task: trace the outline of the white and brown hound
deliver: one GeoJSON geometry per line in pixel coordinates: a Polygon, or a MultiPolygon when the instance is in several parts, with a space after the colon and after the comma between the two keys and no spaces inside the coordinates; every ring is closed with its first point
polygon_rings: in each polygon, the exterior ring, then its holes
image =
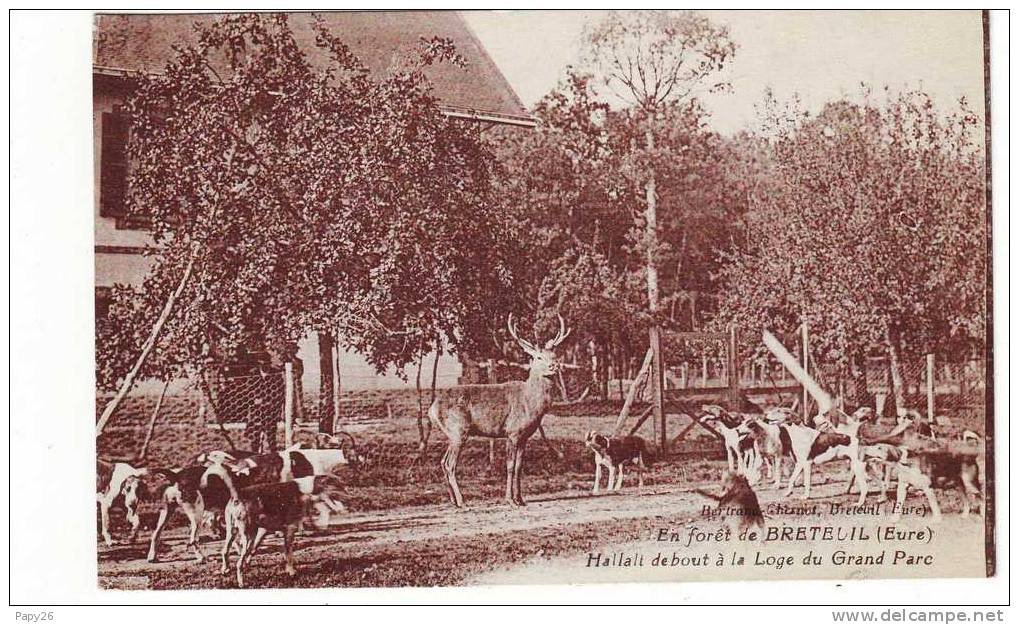
{"type": "Polygon", "coordinates": [[[109,530],[109,512],[116,501],[122,500],[126,513],[126,517],[132,528],[128,542],[134,542],[141,524],[138,509],[139,500],[146,495],[146,487],[142,479],[148,472],[147,468],[136,467],[126,462],[111,462],[97,459],[97,501],[100,512],[100,532],[107,546],[115,545],[109,530]]]}
{"type": "Polygon", "coordinates": [[[938,442],[933,427],[914,411],[899,419],[899,426],[878,444],[898,444],[902,455],[893,466],[898,481],[895,512],[892,517],[893,522],[899,520],[909,488],[918,488],[926,496],[934,522],[941,521],[942,514],[935,492],[935,488],[957,488],[963,500],[962,517],[968,517],[975,499],[982,497],[981,483],[980,438],[975,432],[967,431],[962,434],[959,442],[938,442]]]}
{"type": "Polygon", "coordinates": [[[786,452],[783,448],[779,424],[760,419],[751,419],[746,423],[746,427],[754,443],[756,451],[773,482],[773,488],[777,490],[781,487],[783,460],[786,452]]]}
{"type": "Polygon", "coordinates": [[[200,486],[208,489],[211,476],[218,476],[231,495],[224,509],[226,525],[226,535],[221,552],[221,574],[227,574],[229,567],[229,551],[236,535],[239,543],[239,554],[236,566],[236,577],[239,588],[244,586],[244,567],[269,531],[281,531],[284,536],[285,571],[290,577],[296,574],[293,559],[294,537],[310,506],[330,506],[334,501],[329,495],[329,491],[337,488],[337,477],[329,475],[308,476],[282,482],[258,484],[240,488],[235,483],[236,475],[222,465],[212,465],[202,476],[200,486]]]}
{"type": "Polygon", "coordinates": [[[752,452],[756,452],[753,439],[741,416],[732,413],[717,405],[705,405],[700,408],[704,414],[699,420],[716,430],[722,438],[726,451],[729,470],[747,474],[750,468],[748,455],[752,452]]]}
{"type": "Polygon", "coordinates": [[[221,512],[229,500],[229,492],[222,480],[212,479],[207,487],[201,487],[202,476],[210,466],[225,466],[243,486],[269,482],[278,482],[293,478],[325,474],[334,468],[348,463],[346,454],[340,449],[319,450],[315,449],[293,450],[259,455],[241,454],[243,458],[235,458],[234,454],[210,452],[199,457],[205,462],[176,470],[160,469],[152,471],[166,477],[169,482],[161,497],[162,507],[151,537],[147,558],[151,563],[156,561],[160,534],[171,514],[179,507],[188,518],[190,526],[188,547],[194,551],[196,560],[200,562],[204,559],[199,543],[199,532],[206,511],[221,512]]]}
{"type": "Polygon", "coordinates": [[[925,494],[935,522],[940,521],[942,516],[934,489],[956,487],[961,494],[963,502],[962,516],[968,518],[974,499],[982,497],[979,460],[979,455],[977,451],[943,448],[913,451],[896,466],[898,484],[895,511],[892,518],[893,523],[899,519],[909,488],[918,488],[925,494]]]}
{"type": "Polygon", "coordinates": [[[600,434],[595,431],[590,431],[587,435],[585,442],[586,446],[595,454],[595,475],[592,493],[597,495],[600,485],[602,466],[608,468],[608,480],[606,486],[606,491],[620,490],[623,479],[623,467],[626,462],[632,462],[638,471],[638,487],[643,488],[644,471],[650,466],[652,460],[646,441],[638,436],[610,437],[600,434]]]}
{"type": "Polygon", "coordinates": [[[871,418],[873,412],[869,409],[861,409],[852,416],[840,414],[837,424],[823,418],[815,420],[823,429],[794,424],[780,425],[780,438],[784,449],[794,459],[794,467],[784,496],[790,495],[800,474],[804,475],[804,490],[803,499],[809,499],[811,484],[811,469],[812,465],[845,458],[849,461],[851,471],[860,487],[860,494],[856,505],[861,505],[865,502],[868,489],[864,465],[860,457],[858,431],[864,421],[871,418]]]}

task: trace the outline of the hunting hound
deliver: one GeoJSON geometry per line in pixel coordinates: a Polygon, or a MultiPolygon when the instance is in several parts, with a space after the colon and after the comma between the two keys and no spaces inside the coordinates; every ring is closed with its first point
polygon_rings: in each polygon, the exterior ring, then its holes
{"type": "Polygon", "coordinates": [[[595,475],[592,493],[598,495],[603,465],[608,471],[608,480],[606,486],[607,491],[620,490],[623,480],[623,467],[625,463],[632,462],[638,472],[638,487],[642,489],[644,480],[644,471],[649,468],[652,461],[647,443],[640,436],[609,437],[591,430],[586,437],[585,444],[594,453],[595,461],[595,475]]]}

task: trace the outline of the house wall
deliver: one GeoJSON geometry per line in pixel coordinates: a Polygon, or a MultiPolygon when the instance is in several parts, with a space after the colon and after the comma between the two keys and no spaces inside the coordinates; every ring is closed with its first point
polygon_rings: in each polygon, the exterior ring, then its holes
{"type": "Polygon", "coordinates": [[[93,117],[94,143],[94,197],[93,206],[95,226],[95,283],[97,287],[109,287],[117,284],[140,285],[152,266],[152,261],[136,253],[124,253],[129,249],[137,249],[151,244],[152,240],[148,233],[140,230],[118,229],[114,219],[100,216],[100,189],[102,154],[102,133],[103,113],[112,112],[119,99],[107,94],[97,92],[94,96],[93,117]]]}

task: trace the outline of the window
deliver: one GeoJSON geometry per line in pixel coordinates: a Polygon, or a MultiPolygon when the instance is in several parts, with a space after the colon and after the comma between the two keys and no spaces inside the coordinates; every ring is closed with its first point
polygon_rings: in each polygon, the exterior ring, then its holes
{"type": "Polygon", "coordinates": [[[122,113],[112,112],[102,113],[101,126],[100,201],[100,216],[120,218],[126,215],[125,200],[127,181],[127,158],[128,120],[122,113]]]}
{"type": "Polygon", "coordinates": [[[111,287],[96,286],[95,289],[95,316],[97,323],[108,318],[112,299],[112,291],[111,287]]]}
{"type": "Polygon", "coordinates": [[[100,216],[114,218],[118,229],[147,229],[150,225],[150,220],[144,215],[128,213],[126,202],[126,197],[129,165],[127,154],[127,146],[130,124],[128,116],[120,111],[102,113],[101,123],[100,203],[100,216]]]}

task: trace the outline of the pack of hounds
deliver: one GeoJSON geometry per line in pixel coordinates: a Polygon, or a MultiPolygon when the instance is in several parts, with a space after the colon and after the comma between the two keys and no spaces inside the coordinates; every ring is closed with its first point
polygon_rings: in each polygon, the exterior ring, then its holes
{"type": "MultiPolygon", "coordinates": [[[[857,506],[865,505],[872,479],[878,483],[878,503],[885,501],[893,479],[896,483],[896,500],[890,520],[898,523],[910,488],[920,490],[926,498],[934,522],[943,518],[935,489],[957,489],[962,499],[962,515],[967,518],[976,500],[982,498],[983,442],[979,434],[966,429],[953,440],[939,438],[933,425],[912,409],[899,416],[891,429],[879,427],[874,409],[863,406],[850,414],[834,409],[808,422],[797,411],[781,407],[749,413],[732,412],[718,405],[703,405],[697,419],[719,435],[724,445],[728,470],[722,474],[722,496],[696,491],[719,502],[719,508],[734,509],[742,524],[763,524],[764,518],[753,486],[767,479],[774,489],[781,489],[783,478],[787,479],[783,497],[791,496],[801,476],[803,483],[802,499],[810,499],[812,466],[844,460],[849,468],[846,493],[858,488],[857,506]]],[[[598,494],[603,466],[608,470],[608,490],[621,489],[624,464],[632,464],[639,474],[639,489],[651,460],[650,445],[638,436],[612,437],[591,431],[585,441],[595,458],[595,479],[592,493],[598,494]]]]}
{"type": "Polygon", "coordinates": [[[224,534],[220,557],[222,574],[229,574],[230,547],[235,546],[238,556],[235,567],[237,585],[243,588],[245,567],[268,532],[283,533],[286,574],[296,575],[293,558],[294,537],[308,518],[319,529],[327,525],[330,513],[346,511],[339,498],[342,488],[342,471],[362,461],[352,438],[319,434],[314,449],[297,444],[283,451],[262,453],[219,450],[201,453],[186,466],[171,469],[136,466],[130,462],[97,460],[97,499],[100,515],[100,533],[108,547],[114,544],[110,531],[110,510],[115,504],[123,507],[132,530],[127,543],[134,543],[140,528],[139,504],[144,501],[156,501],[160,507],[158,519],[149,540],[148,562],[157,561],[161,533],[172,514],[178,509],[184,512],[191,526],[187,546],[200,563],[205,557],[200,545],[200,529],[207,524],[224,534]]]}
{"type": "MultiPolygon", "coordinates": [[[[150,536],[147,561],[157,562],[161,531],[177,509],[186,514],[190,527],[187,548],[200,563],[205,557],[200,544],[200,529],[207,524],[223,534],[220,573],[229,574],[231,547],[238,553],[235,568],[237,586],[244,587],[244,569],[268,532],[282,533],[286,574],[296,575],[293,557],[295,535],[308,519],[318,528],[327,526],[331,514],[346,511],[340,499],[344,472],[363,461],[351,436],[319,434],[313,448],[299,443],[283,451],[262,453],[217,450],[199,454],[187,466],[170,469],[141,467],[125,461],[97,461],[97,494],[101,537],[109,547],[115,544],[110,533],[110,510],[116,505],[124,508],[131,531],[127,541],[133,544],[140,530],[139,504],[148,500],[159,504],[159,517],[150,536]]],[[[963,516],[968,516],[974,500],[981,497],[983,440],[974,432],[966,430],[955,441],[940,440],[930,424],[914,411],[900,416],[891,430],[877,428],[875,410],[865,407],[848,414],[835,409],[808,422],[791,409],[779,408],[753,413],[733,413],[717,405],[704,405],[696,419],[718,434],[724,444],[728,470],[723,473],[721,496],[697,490],[717,501],[720,508],[738,508],[741,525],[763,524],[764,518],[753,486],[767,479],[779,490],[790,465],[784,496],[790,496],[802,474],[802,499],[810,498],[812,466],[846,460],[849,468],[847,494],[857,485],[859,506],[866,501],[872,479],[878,482],[879,501],[885,501],[891,481],[897,481],[896,504],[891,521],[897,521],[910,487],[925,494],[934,522],[942,517],[934,488],[957,488],[963,499],[963,516]]],[[[603,470],[607,472],[607,491],[621,490],[627,464],[638,473],[638,488],[643,488],[644,474],[654,462],[652,446],[639,436],[609,436],[591,430],[584,441],[596,460],[593,493],[598,495],[603,470]]]]}

